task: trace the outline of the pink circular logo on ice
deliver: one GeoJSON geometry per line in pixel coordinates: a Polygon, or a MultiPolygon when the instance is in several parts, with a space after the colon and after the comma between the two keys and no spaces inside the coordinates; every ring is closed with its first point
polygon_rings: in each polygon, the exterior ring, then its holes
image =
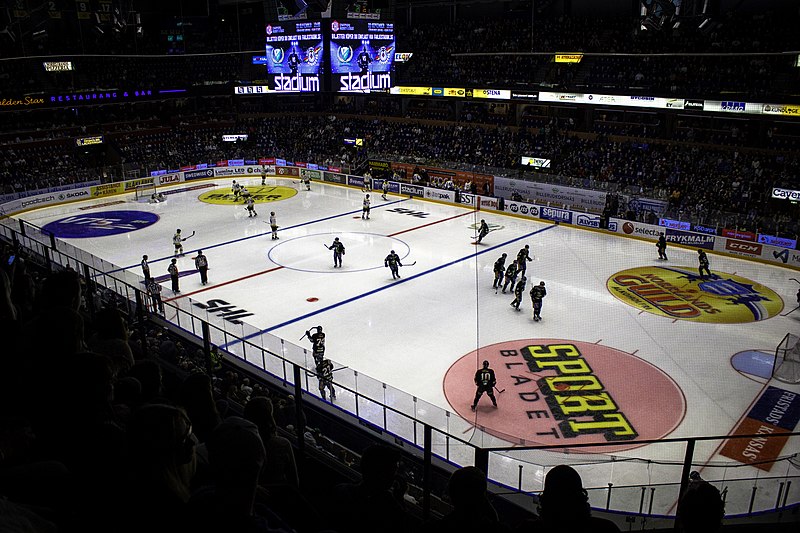
{"type": "Polygon", "coordinates": [[[680,388],[664,371],[633,355],[604,345],[560,339],[526,339],[489,345],[462,357],[451,366],[444,379],[445,396],[455,412],[489,434],[520,445],[558,445],[608,443],[614,445],[574,448],[574,452],[606,454],[641,447],[629,441],[662,438],[670,434],[682,421],[686,412],[686,401],[680,388]],[[470,408],[475,396],[474,375],[485,359],[495,372],[497,383],[495,391],[498,407],[494,408],[490,399],[483,395],[474,413],[470,408]]]}
{"type": "Polygon", "coordinates": [[[70,216],[48,223],[42,228],[44,233],[50,233],[59,238],[92,238],[131,232],[150,226],[159,220],[159,216],[151,212],[121,210],[92,213],[83,213],[70,216]]]}

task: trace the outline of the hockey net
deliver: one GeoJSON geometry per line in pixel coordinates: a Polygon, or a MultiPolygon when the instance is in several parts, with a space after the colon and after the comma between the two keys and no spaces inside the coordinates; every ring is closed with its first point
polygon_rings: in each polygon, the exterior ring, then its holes
{"type": "Polygon", "coordinates": [[[157,191],[155,183],[149,183],[136,186],[134,193],[134,198],[136,202],[145,201],[149,201],[150,199],[157,191]]]}
{"type": "Polygon", "coordinates": [[[772,376],[775,379],[787,383],[795,384],[800,383],[800,337],[799,337],[788,332],[776,349],[775,359],[772,376]]]}

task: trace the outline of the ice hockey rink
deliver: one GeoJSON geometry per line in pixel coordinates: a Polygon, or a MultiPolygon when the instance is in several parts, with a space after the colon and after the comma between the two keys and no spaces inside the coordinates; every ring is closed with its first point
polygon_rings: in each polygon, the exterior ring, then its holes
{"type": "MultiPolygon", "coordinates": [[[[455,439],[486,447],[552,445],[609,442],[607,447],[573,448],[569,453],[513,450],[490,455],[490,477],[509,487],[538,492],[548,467],[567,461],[580,470],[594,506],[659,515],[673,513],[685,448],[684,443],[626,444],[633,440],[758,433],[758,411],[776,414],[795,431],[800,387],[769,379],[775,347],[787,333],[800,331],[800,311],[781,317],[795,306],[798,272],[742,259],[710,254],[711,272],[765,294],[763,302],[738,303],[721,297],[716,319],[711,311],[699,318],[671,318],[633,306],[623,291],[648,279],[672,280],[688,293],[700,295],[702,283],[686,273],[697,274],[697,251],[670,246],[668,262],[660,261],[653,243],[577,228],[394,195],[382,201],[380,191],[371,191],[372,207],[369,220],[362,219],[363,190],[313,182],[309,192],[292,179],[270,178],[262,188],[260,177],[240,178],[259,199],[256,217],[249,217],[242,203],[231,202],[230,180],[217,178],[191,188],[184,184],[159,189],[169,193],[163,203],[135,202],[131,195],[83,201],[29,212],[20,217],[42,228],[82,220],[122,211],[150,212],[152,223],[137,230],[102,236],[91,233],[61,239],[127,272],[130,279],[141,278],[140,259],[148,253],[152,275],[161,279],[168,319],[191,331],[176,309],[202,311],[230,332],[277,353],[303,354],[306,369],[315,368],[304,332],[321,324],[326,334],[326,356],[335,363],[336,407],[352,412],[413,443],[421,438],[411,419],[380,408],[380,402],[436,428],[434,452],[458,464],[472,464],[472,450],[455,439]],[[526,265],[528,282],[520,312],[509,306],[514,296],[492,288],[494,262],[505,252],[510,263],[525,244],[534,259],[526,265]],[[485,359],[497,372],[497,410],[485,395],[474,413],[470,409],[475,390],[472,377],[485,359]],[[172,237],[178,227],[186,237],[184,256],[178,259],[181,294],[172,293],[166,271],[173,254],[172,237]],[[532,321],[529,289],[544,280],[547,291],[540,322],[532,321]],[[192,259],[201,248],[209,260],[209,285],[202,286],[192,259]],[[336,236],[347,246],[342,268],[334,268],[329,246],[336,236]],[[401,257],[400,279],[394,281],[383,260],[394,249],[401,257]],[[481,244],[472,244],[481,218],[493,229],[481,244]],[[269,212],[276,211],[280,239],[270,239],[269,212]]],[[[748,442],[698,441],[694,456],[695,470],[726,492],[728,514],[746,513],[754,495],[753,510],[773,509],[776,499],[800,502],[800,440],[796,437],[747,451],[748,442]],[[750,453],[779,460],[766,466],[741,462],[750,453]]],[[[225,336],[213,339],[229,351],[283,378],[285,368],[225,336]]],[[[310,392],[318,395],[315,376],[305,375],[310,392]]]]}

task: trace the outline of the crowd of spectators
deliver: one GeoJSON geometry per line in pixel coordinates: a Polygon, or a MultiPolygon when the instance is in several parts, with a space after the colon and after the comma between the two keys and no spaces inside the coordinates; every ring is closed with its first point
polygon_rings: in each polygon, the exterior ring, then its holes
{"type": "MultiPolygon", "coordinates": [[[[535,129],[486,124],[508,118],[487,106],[464,105],[458,122],[439,122],[437,113],[451,114],[447,107],[414,107],[426,120],[384,118],[344,114],[293,114],[246,117],[214,110],[195,115],[175,109],[155,127],[139,129],[127,122],[125,129],[106,133],[106,143],[118,158],[118,167],[144,175],[155,169],[176,169],[188,164],[241,158],[274,157],[340,166],[355,164],[354,155],[342,142],[345,137],[365,138],[370,156],[443,166],[468,164],[470,168],[503,175],[517,175],[520,154],[535,154],[552,160],[548,176],[532,176],[576,186],[668,200],[667,216],[709,224],[721,223],[772,234],[793,235],[800,229],[791,210],[774,209],[769,202],[772,187],[797,188],[797,156],[791,152],[748,149],[752,137],[747,121],[724,130],[703,129],[701,119],[683,118],[674,133],[680,143],[658,139],[662,128],[658,118],[633,116],[620,123],[617,116],[600,115],[593,125],[597,135],[575,132],[574,120],[537,120],[535,129]],[[223,143],[222,134],[246,133],[248,142],[223,143]]],[[[8,146],[0,149],[0,180],[4,193],[111,177],[98,156],[75,151],[68,139],[8,146]]]]}

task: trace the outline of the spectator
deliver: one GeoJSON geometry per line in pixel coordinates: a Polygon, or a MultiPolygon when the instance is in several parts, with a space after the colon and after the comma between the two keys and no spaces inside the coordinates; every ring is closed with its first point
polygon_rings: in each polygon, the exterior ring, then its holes
{"type": "Polygon", "coordinates": [[[124,374],[134,365],[133,353],[128,343],[128,334],[127,327],[123,318],[119,311],[113,308],[103,308],[95,314],[93,326],[96,332],[89,338],[88,344],[90,349],[96,353],[107,355],[114,365],[115,374],[124,374]]]}
{"type": "Polygon", "coordinates": [[[714,533],[721,530],[724,516],[724,503],[718,489],[701,478],[693,471],[688,487],[681,497],[676,518],[681,532],[686,533],[714,533]]]}
{"type": "Polygon", "coordinates": [[[252,398],[245,407],[243,417],[257,425],[261,437],[267,452],[266,465],[261,477],[261,483],[267,485],[288,485],[295,488],[299,487],[297,468],[291,443],[285,438],[277,435],[277,426],[273,414],[273,405],[270,399],[262,396],[252,398]]]}
{"type": "Polygon", "coordinates": [[[491,504],[487,496],[487,484],[486,475],[476,467],[465,467],[455,471],[451,476],[448,485],[448,493],[454,509],[440,520],[433,521],[427,528],[430,532],[453,533],[500,533],[510,531],[508,527],[501,523],[497,513],[491,504]]]}
{"type": "Polygon", "coordinates": [[[180,403],[185,409],[193,425],[194,432],[200,442],[205,442],[216,427],[221,421],[213,395],[211,381],[206,374],[197,372],[188,376],[180,386],[180,403]]]}
{"type": "Polygon", "coordinates": [[[567,531],[590,531],[594,533],[603,533],[620,532],[619,528],[611,521],[591,516],[591,509],[588,502],[588,493],[582,486],[582,482],[578,473],[571,467],[567,465],[558,465],[550,470],[545,477],[544,490],[539,498],[539,519],[525,522],[517,531],[521,533],[553,533],[567,531]]]}

